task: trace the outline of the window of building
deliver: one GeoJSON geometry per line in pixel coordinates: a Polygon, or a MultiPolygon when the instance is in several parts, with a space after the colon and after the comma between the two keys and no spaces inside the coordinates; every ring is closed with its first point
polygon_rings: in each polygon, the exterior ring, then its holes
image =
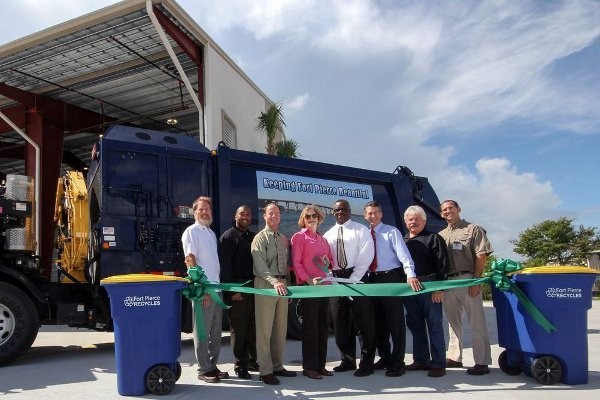
{"type": "Polygon", "coordinates": [[[223,110],[222,112],[222,141],[228,146],[232,148],[237,148],[237,133],[235,124],[233,122],[223,110]]]}

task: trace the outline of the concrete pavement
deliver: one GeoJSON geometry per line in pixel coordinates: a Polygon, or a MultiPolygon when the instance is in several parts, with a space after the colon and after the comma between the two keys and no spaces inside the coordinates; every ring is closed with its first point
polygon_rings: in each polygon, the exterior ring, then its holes
{"type": "MultiPolygon", "coordinates": [[[[372,376],[360,378],[352,376],[351,372],[338,373],[317,381],[300,375],[295,378],[281,378],[282,384],[278,386],[268,386],[258,381],[258,374],[254,373],[251,381],[235,379],[224,380],[218,384],[207,384],[198,380],[191,336],[183,334],[181,358],[182,374],[173,391],[166,396],[146,395],[135,398],[158,399],[212,399],[257,400],[285,398],[326,400],[333,399],[396,399],[403,395],[411,399],[437,399],[464,400],[466,396],[476,398],[484,396],[489,400],[532,399],[555,400],[574,397],[580,400],[597,399],[600,387],[600,302],[596,300],[588,316],[589,384],[572,386],[561,384],[542,386],[526,375],[510,376],[498,369],[497,358],[502,349],[498,345],[495,312],[490,302],[485,305],[492,342],[493,365],[491,374],[483,376],[469,376],[464,369],[449,369],[447,375],[441,378],[429,378],[424,371],[408,372],[403,376],[391,378],[378,371],[372,376]]],[[[43,327],[33,347],[26,355],[10,366],[0,368],[0,396],[8,400],[33,399],[104,399],[127,398],[117,394],[113,334],[61,327],[43,327]]],[[[289,339],[286,350],[286,368],[301,372],[301,343],[289,339]]],[[[224,334],[220,368],[233,374],[232,355],[228,336],[224,334]]],[[[328,356],[328,369],[338,364],[338,350],[330,337],[328,356]]],[[[412,362],[410,334],[407,339],[407,363],[412,362]]],[[[467,348],[465,366],[472,365],[471,351],[467,348]]]]}

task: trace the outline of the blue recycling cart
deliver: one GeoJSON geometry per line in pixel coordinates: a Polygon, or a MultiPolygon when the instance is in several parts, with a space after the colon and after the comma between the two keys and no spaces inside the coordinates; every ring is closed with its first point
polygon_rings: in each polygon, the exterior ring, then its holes
{"type": "Polygon", "coordinates": [[[553,384],[559,382],[572,385],[588,383],[587,311],[592,307],[592,288],[598,272],[586,267],[563,266],[559,267],[546,266],[521,270],[511,276],[515,284],[528,296],[531,301],[557,330],[547,332],[528,314],[513,293],[501,291],[493,288],[492,293],[494,306],[496,310],[499,346],[506,349],[499,356],[498,363],[501,370],[510,375],[518,375],[522,372],[533,377],[541,384],[553,384]]]}
{"type": "Polygon", "coordinates": [[[111,314],[114,326],[115,353],[118,393],[125,396],[143,395],[146,391],[161,395],[170,393],[181,374],[181,366],[177,360],[181,352],[181,289],[187,287],[189,281],[183,278],[171,276],[144,274],[130,274],[109,277],[102,280],[100,284],[106,288],[111,304],[111,314]]]}

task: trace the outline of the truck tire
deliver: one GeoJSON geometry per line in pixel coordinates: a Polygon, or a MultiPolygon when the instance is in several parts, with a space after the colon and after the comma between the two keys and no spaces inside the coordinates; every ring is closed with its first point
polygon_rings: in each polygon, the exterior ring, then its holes
{"type": "Polygon", "coordinates": [[[30,348],[36,337],[39,329],[39,317],[37,309],[31,299],[20,289],[10,284],[4,282],[0,282],[0,366],[6,365],[20,356],[30,348]]]}

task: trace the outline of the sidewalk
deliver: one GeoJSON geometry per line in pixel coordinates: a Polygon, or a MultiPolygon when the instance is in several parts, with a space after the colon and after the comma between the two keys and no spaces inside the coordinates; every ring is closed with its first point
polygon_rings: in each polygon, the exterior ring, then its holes
{"type": "MultiPolygon", "coordinates": [[[[381,370],[368,377],[360,378],[352,376],[351,372],[338,373],[320,380],[313,380],[300,375],[295,378],[282,378],[280,386],[267,386],[258,381],[257,372],[250,381],[235,379],[224,380],[218,384],[207,384],[198,380],[191,337],[188,333],[183,336],[181,357],[182,375],[172,392],[164,396],[148,395],[135,398],[193,400],[259,400],[286,398],[327,400],[332,399],[396,399],[405,394],[407,399],[437,399],[464,400],[466,396],[485,397],[490,400],[527,399],[561,400],[568,397],[580,400],[597,399],[600,387],[600,302],[596,300],[588,316],[589,384],[570,386],[562,384],[541,387],[533,378],[524,375],[508,376],[498,368],[497,357],[503,349],[498,347],[495,312],[490,302],[485,305],[492,342],[493,365],[491,374],[483,376],[469,376],[464,369],[449,369],[447,375],[441,378],[429,378],[424,371],[408,372],[403,377],[389,378],[381,370]]],[[[117,395],[113,334],[71,329],[62,327],[43,327],[34,344],[34,348],[16,363],[0,369],[0,396],[10,400],[31,399],[56,399],[67,400],[128,398],[117,395]]],[[[286,350],[286,368],[301,372],[301,343],[289,339],[286,350]]],[[[233,374],[232,355],[228,336],[224,334],[220,368],[233,374]]],[[[338,364],[338,353],[332,338],[329,340],[328,369],[338,364]]],[[[407,339],[407,364],[412,361],[411,335],[407,339]]],[[[467,349],[464,362],[466,366],[472,365],[471,350],[467,349]]]]}

